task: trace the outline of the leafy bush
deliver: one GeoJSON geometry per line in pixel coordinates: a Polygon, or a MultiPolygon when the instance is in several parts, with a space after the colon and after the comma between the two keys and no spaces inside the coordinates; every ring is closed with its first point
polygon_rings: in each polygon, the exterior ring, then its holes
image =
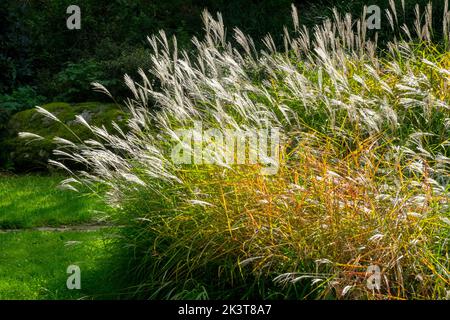
{"type": "MultiPolygon", "coordinates": [[[[7,125],[6,125],[10,117],[10,111],[6,110],[7,109],[0,108],[0,134],[5,128],[6,130],[7,125]]],[[[1,134],[0,136],[1,138],[1,134]]]]}
{"type": "Polygon", "coordinates": [[[132,77],[138,77],[138,69],[149,70],[151,65],[150,56],[150,50],[138,47],[136,48],[129,48],[122,51],[116,56],[111,59],[104,60],[99,64],[102,71],[102,75],[100,81],[104,86],[108,87],[108,89],[114,97],[126,97],[128,93],[128,89],[123,81],[123,77],[126,73],[132,77]]]}
{"type": "Polygon", "coordinates": [[[12,114],[28,109],[33,108],[38,105],[44,102],[46,98],[36,93],[35,89],[29,86],[22,86],[15,90],[10,94],[0,94],[0,145],[2,146],[0,152],[0,163],[4,162],[6,164],[0,166],[6,169],[11,169],[11,163],[6,160],[6,151],[4,147],[2,142],[4,138],[7,134],[7,125],[12,114]]]}
{"type": "Polygon", "coordinates": [[[65,68],[56,75],[49,86],[52,94],[56,100],[80,102],[95,98],[95,94],[91,90],[91,83],[99,81],[102,78],[103,74],[101,70],[100,64],[92,60],[88,60],[77,63],[68,62],[65,68]]]}
{"type": "Polygon", "coordinates": [[[7,169],[11,169],[11,167],[9,163],[5,160],[6,158],[5,150],[4,149],[4,145],[3,147],[2,142],[6,133],[7,124],[11,115],[11,112],[7,110],[0,108],[0,145],[2,145],[0,149],[0,168],[7,169]]]}
{"type": "Polygon", "coordinates": [[[22,86],[15,90],[10,94],[0,94],[0,109],[7,110],[11,112],[16,112],[32,108],[44,102],[45,102],[46,98],[38,94],[34,88],[29,86],[22,86]]]}
{"type": "MultiPolygon", "coordinates": [[[[113,219],[122,227],[114,242],[124,265],[118,264],[118,274],[124,274],[131,294],[146,298],[365,298],[373,299],[400,298],[441,298],[446,296],[450,271],[448,236],[450,232],[449,191],[449,164],[450,95],[448,88],[450,71],[448,47],[434,43],[431,30],[431,6],[424,20],[418,17],[416,35],[412,29],[389,44],[387,51],[378,51],[376,40],[368,37],[366,22],[335,13],[335,18],[317,26],[312,33],[298,24],[297,12],[293,10],[294,30],[285,32],[286,51],[278,51],[269,35],[264,39],[265,51],[258,52],[251,41],[238,29],[234,34],[236,48],[225,37],[225,28],[221,16],[203,15],[206,33],[203,40],[194,39],[194,58],[170,45],[165,33],[152,37],[151,73],[159,82],[156,88],[144,73],[140,83],[125,79],[133,95],[128,104],[131,114],[126,135],[117,130],[107,131],[84,124],[102,143],[65,142],[65,156],[89,166],[90,172],[78,172],[61,184],[72,189],[79,183],[100,183],[108,189],[105,200],[118,210],[113,219]],[[233,129],[243,134],[248,130],[280,128],[281,132],[277,172],[268,176],[261,175],[261,164],[231,164],[224,161],[228,156],[219,145],[211,152],[217,164],[177,164],[172,161],[173,147],[183,139],[179,130],[192,128],[195,122],[222,132],[233,129]],[[373,291],[366,286],[366,270],[369,265],[379,265],[382,275],[381,289],[373,291]],[[149,101],[158,101],[158,110],[148,110],[149,101]]],[[[447,0],[442,33],[448,45],[450,14],[447,0]]],[[[256,152],[257,144],[249,144],[245,147],[249,153],[256,152]]],[[[387,13],[395,17],[395,7],[387,13]]]]}
{"type": "Polygon", "coordinates": [[[45,85],[48,94],[58,101],[67,101],[80,102],[95,99],[108,99],[104,95],[100,95],[91,89],[91,83],[95,82],[99,82],[108,87],[111,93],[118,99],[125,98],[128,91],[126,86],[123,82],[124,73],[133,76],[138,76],[138,69],[143,68],[144,70],[150,66],[150,55],[149,51],[142,48],[129,48],[127,49],[117,48],[116,56],[101,61],[91,60],[84,60],[77,63],[69,62],[65,68],[48,81],[45,85]]]}

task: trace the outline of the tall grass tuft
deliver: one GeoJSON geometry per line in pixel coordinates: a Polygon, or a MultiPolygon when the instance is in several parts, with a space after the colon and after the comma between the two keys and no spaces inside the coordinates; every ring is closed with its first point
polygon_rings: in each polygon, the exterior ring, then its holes
{"type": "MultiPolygon", "coordinates": [[[[90,185],[100,183],[106,187],[105,200],[116,209],[114,219],[121,227],[115,242],[124,258],[129,295],[148,298],[298,298],[425,299],[445,297],[450,289],[449,237],[450,233],[449,191],[450,75],[450,12],[446,1],[442,27],[443,41],[434,41],[432,23],[431,6],[416,9],[417,19],[413,30],[408,29],[392,6],[386,13],[396,36],[383,51],[377,47],[377,36],[367,29],[366,12],[358,19],[335,12],[334,19],[325,21],[311,30],[301,26],[297,11],[293,6],[294,29],[284,28],[284,48],[277,48],[270,34],[262,39],[265,49],[257,51],[253,40],[236,28],[230,39],[220,14],[203,13],[205,37],[192,39],[196,51],[190,54],[178,48],[176,38],[169,39],[163,31],[148,38],[152,50],[150,70],[140,70],[140,81],[124,76],[132,95],[126,103],[130,113],[127,132],[112,132],[85,124],[100,140],[62,145],[56,154],[84,165],[88,170],[72,173],[75,180],[90,185]],[[181,165],[171,162],[172,145],[181,139],[177,130],[191,127],[199,121],[206,127],[224,131],[230,128],[239,131],[273,128],[281,129],[280,164],[276,175],[262,175],[258,164],[230,165],[226,163],[181,165]],[[375,265],[380,268],[380,288],[367,287],[367,267],[375,265]]],[[[223,151],[219,148],[215,157],[222,159],[223,151]]],[[[98,83],[95,89],[108,91],[98,83]]]]}

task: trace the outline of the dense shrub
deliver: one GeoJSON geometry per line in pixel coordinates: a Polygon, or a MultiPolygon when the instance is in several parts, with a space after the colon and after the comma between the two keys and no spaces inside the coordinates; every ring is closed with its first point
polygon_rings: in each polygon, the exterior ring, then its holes
{"type": "Polygon", "coordinates": [[[5,128],[6,130],[8,119],[9,121],[10,113],[8,110],[2,108],[0,108],[0,132],[2,132],[5,128]]]}
{"type": "Polygon", "coordinates": [[[102,71],[102,75],[98,82],[99,82],[106,86],[114,97],[126,97],[128,94],[128,89],[124,84],[123,77],[126,73],[133,78],[138,77],[138,69],[148,70],[151,66],[150,55],[150,50],[139,47],[127,49],[121,52],[113,59],[108,59],[101,62],[100,67],[102,71]]]}
{"type": "Polygon", "coordinates": [[[56,75],[48,86],[51,96],[58,101],[72,101],[76,102],[87,101],[96,97],[95,93],[91,89],[91,83],[94,82],[100,81],[103,76],[100,64],[95,61],[89,60],[73,63],[69,62],[63,70],[56,74],[56,75]]]}
{"type": "Polygon", "coordinates": [[[36,93],[34,88],[27,86],[21,86],[10,94],[0,94],[0,164],[0,168],[5,169],[11,169],[11,163],[6,160],[6,151],[3,144],[3,140],[7,134],[8,123],[10,118],[14,113],[24,110],[32,108],[44,102],[46,98],[36,93]]]}
{"type": "Polygon", "coordinates": [[[10,94],[0,94],[0,109],[7,110],[11,112],[16,112],[32,108],[45,102],[46,98],[38,94],[35,89],[29,86],[21,86],[10,94]]]}

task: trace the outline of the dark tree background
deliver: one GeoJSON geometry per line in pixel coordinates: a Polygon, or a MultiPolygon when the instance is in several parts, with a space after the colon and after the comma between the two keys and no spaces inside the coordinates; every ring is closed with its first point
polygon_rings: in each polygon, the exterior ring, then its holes
{"type": "MultiPolygon", "coordinates": [[[[283,25],[291,26],[290,6],[293,1],[299,9],[301,22],[310,26],[331,15],[331,8],[336,5],[341,12],[349,11],[359,16],[364,5],[378,4],[382,10],[388,7],[388,0],[366,2],[362,1],[339,1],[247,0],[92,0],[79,0],[75,2],[70,0],[1,0],[0,5],[0,42],[1,46],[0,59],[1,76],[0,81],[0,107],[6,95],[26,104],[26,96],[30,100],[52,100],[81,101],[94,98],[101,99],[89,90],[89,83],[94,80],[102,80],[116,95],[123,95],[122,77],[125,72],[133,74],[138,66],[145,66],[148,48],[145,37],[163,28],[169,35],[176,34],[181,46],[189,47],[191,35],[200,35],[202,31],[200,13],[206,7],[212,12],[221,11],[228,31],[237,26],[256,39],[260,39],[269,31],[276,38],[280,36],[283,25]],[[82,30],[67,30],[66,25],[66,8],[71,4],[77,4],[81,9],[82,30]]],[[[413,5],[418,2],[424,5],[426,0],[406,0],[408,11],[412,15],[413,5]]],[[[442,4],[444,0],[434,0],[435,8],[442,4]]],[[[9,109],[21,108],[17,104],[9,109]]]]}
{"type": "MultiPolygon", "coordinates": [[[[122,80],[125,73],[137,78],[137,69],[149,66],[149,46],[146,41],[147,36],[164,29],[169,36],[176,35],[180,47],[190,50],[192,36],[202,36],[201,12],[206,8],[212,13],[221,12],[231,40],[232,28],[237,27],[254,38],[256,45],[267,33],[271,33],[277,44],[281,45],[283,26],[292,27],[291,14],[291,2],[297,6],[301,24],[311,27],[332,15],[332,8],[336,7],[342,13],[351,12],[353,16],[360,16],[364,5],[377,4],[383,12],[389,5],[389,0],[377,0],[368,2],[364,0],[348,1],[344,0],[197,0],[0,0],[0,169],[7,162],[7,138],[15,135],[10,129],[12,117],[18,118],[18,112],[55,101],[75,103],[89,101],[111,102],[107,96],[93,91],[90,84],[95,81],[104,84],[119,102],[129,94],[122,80]],[[67,6],[77,4],[81,10],[81,30],[70,30],[66,28],[67,6]]],[[[399,17],[408,23],[414,22],[414,5],[419,2],[422,12],[429,0],[405,0],[407,16],[403,17],[400,0],[396,1],[399,17]]],[[[444,0],[432,0],[436,12],[434,22],[441,28],[444,0]]],[[[379,32],[380,43],[392,37],[386,17],[379,32]]]]}

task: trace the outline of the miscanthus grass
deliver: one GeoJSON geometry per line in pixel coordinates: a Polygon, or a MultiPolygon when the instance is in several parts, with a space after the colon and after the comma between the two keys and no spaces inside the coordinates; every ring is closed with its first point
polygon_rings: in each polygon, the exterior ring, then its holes
{"type": "MultiPolygon", "coordinates": [[[[121,274],[126,273],[130,295],[148,298],[262,298],[413,299],[446,298],[450,289],[449,237],[450,233],[449,193],[450,73],[450,14],[447,0],[442,17],[432,17],[431,5],[415,9],[417,19],[412,29],[400,20],[393,1],[387,14],[394,37],[383,49],[378,48],[375,31],[368,29],[365,11],[359,19],[339,14],[310,30],[300,25],[301,19],[293,6],[293,28],[284,28],[284,47],[277,48],[270,34],[262,40],[265,49],[257,51],[253,40],[237,28],[227,34],[221,15],[203,14],[205,33],[203,39],[193,38],[194,52],[188,53],[177,48],[176,37],[168,39],[163,31],[148,38],[152,49],[150,70],[140,70],[141,80],[124,79],[133,94],[127,102],[130,116],[126,133],[115,124],[116,132],[91,126],[79,118],[96,136],[97,140],[67,142],[58,140],[61,145],[55,152],[62,160],[53,164],[67,169],[67,159],[82,164],[87,170],[71,172],[72,178],[62,183],[75,190],[78,183],[106,186],[106,202],[117,209],[114,218],[121,227],[116,243],[127,264],[121,274]],[[190,127],[199,120],[204,127],[242,131],[263,128],[279,128],[281,135],[278,172],[273,175],[261,175],[259,165],[231,165],[220,161],[222,149],[216,148],[217,165],[177,165],[170,160],[173,143],[181,140],[176,130],[190,127]],[[367,286],[367,267],[377,265],[380,269],[380,289],[367,286]],[[432,30],[433,18],[443,21],[441,30],[432,30]]],[[[95,89],[109,93],[101,84],[95,84],[95,89]]]]}

